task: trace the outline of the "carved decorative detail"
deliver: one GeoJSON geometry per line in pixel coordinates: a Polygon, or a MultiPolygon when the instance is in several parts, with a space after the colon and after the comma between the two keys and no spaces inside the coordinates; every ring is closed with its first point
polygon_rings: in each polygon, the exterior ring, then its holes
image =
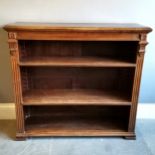
{"type": "Polygon", "coordinates": [[[136,116],[137,110],[138,99],[140,86],[141,76],[143,63],[145,51],[145,47],[148,43],[146,39],[147,39],[146,34],[141,34],[140,37],[139,48],[137,58],[136,64],[136,68],[134,80],[132,95],[132,105],[130,114],[129,125],[128,130],[132,132],[135,127],[136,116]]]}
{"type": "Polygon", "coordinates": [[[138,99],[140,86],[141,77],[143,64],[144,56],[144,52],[142,52],[137,55],[136,68],[135,74],[133,87],[132,94],[132,104],[131,111],[130,115],[129,126],[128,130],[130,131],[134,131],[133,130],[135,127],[136,116],[137,110],[138,99]]]}
{"type": "Polygon", "coordinates": [[[11,55],[15,55],[14,54],[18,48],[17,40],[13,39],[10,39],[8,40],[10,52],[11,55]]]}
{"type": "Polygon", "coordinates": [[[18,64],[19,55],[18,46],[18,41],[16,37],[16,33],[12,32],[9,32],[8,37],[9,37],[8,41],[10,50],[11,58],[11,64],[13,72],[13,84],[15,95],[16,115],[19,119],[17,121],[16,125],[17,131],[17,135],[16,135],[18,138],[18,134],[24,134],[24,115],[23,108],[21,104],[22,96],[22,89],[20,83],[21,83],[21,79],[20,70],[18,64]]]}
{"type": "Polygon", "coordinates": [[[147,42],[147,38],[146,34],[141,34],[140,37],[139,48],[139,52],[140,56],[144,54],[141,53],[145,53],[145,46],[149,43],[147,42]]]}
{"type": "Polygon", "coordinates": [[[9,32],[8,35],[9,39],[8,40],[10,52],[11,55],[14,55],[15,52],[18,48],[18,46],[16,38],[16,33],[12,32],[9,32]]]}
{"type": "Polygon", "coordinates": [[[11,39],[16,39],[16,33],[12,32],[9,32],[8,34],[8,38],[11,39]]]}

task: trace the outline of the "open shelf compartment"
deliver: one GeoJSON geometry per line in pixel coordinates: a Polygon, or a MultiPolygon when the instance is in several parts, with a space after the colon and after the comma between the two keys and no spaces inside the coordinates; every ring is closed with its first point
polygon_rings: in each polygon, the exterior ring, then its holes
{"type": "Polygon", "coordinates": [[[31,136],[31,135],[42,136],[49,136],[47,135],[56,136],[91,136],[99,136],[103,135],[107,133],[115,135],[119,135],[126,134],[128,130],[129,113],[130,107],[126,106],[125,107],[119,106],[84,106],[43,106],[45,107],[39,106],[24,106],[25,120],[25,129],[26,135],[31,136]]]}
{"type": "Polygon", "coordinates": [[[86,67],[135,67],[136,65],[136,53],[138,45],[139,44],[135,41],[97,41],[99,42],[93,41],[83,41],[85,42],[79,41],[44,41],[20,40],[19,42],[20,56],[20,60],[19,65],[24,66],[57,66],[86,67]]]}
{"type": "Polygon", "coordinates": [[[22,104],[27,105],[50,105],[48,104],[55,105],[70,105],[74,104],[81,105],[91,105],[95,104],[100,105],[130,105],[131,103],[132,88],[134,75],[134,68],[81,68],[53,67],[22,67],[21,68],[23,99],[22,104]]]}

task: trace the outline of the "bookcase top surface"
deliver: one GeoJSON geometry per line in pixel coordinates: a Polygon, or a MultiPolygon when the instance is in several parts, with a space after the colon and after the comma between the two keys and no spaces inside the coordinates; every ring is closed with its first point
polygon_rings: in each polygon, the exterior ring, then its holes
{"type": "Polygon", "coordinates": [[[17,23],[8,24],[4,26],[4,29],[7,31],[98,31],[113,32],[117,31],[126,32],[143,32],[147,33],[152,31],[153,30],[149,27],[134,23],[48,23],[22,22],[15,22],[17,23]]]}

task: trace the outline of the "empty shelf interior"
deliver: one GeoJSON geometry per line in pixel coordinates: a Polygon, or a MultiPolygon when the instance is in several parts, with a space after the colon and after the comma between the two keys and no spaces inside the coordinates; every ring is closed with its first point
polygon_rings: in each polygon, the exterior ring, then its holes
{"type": "Polygon", "coordinates": [[[40,107],[26,106],[24,110],[25,111],[26,121],[25,120],[26,128],[26,133],[30,134],[36,132],[37,134],[37,132],[41,134],[45,133],[49,133],[55,135],[59,134],[61,135],[64,133],[75,135],[85,134],[94,131],[98,132],[98,134],[105,132],[123,132],[127,131],[128,125],[128,121],[129,107],[123,107],[119,106],[115,107],[107,107],[101,106],[97,107],[81,106],[60,106],[62,107],[56,106],[48,106],[40,107]]]}
{"type": "Polygon", "coordinates": [[[79,41],[47,41],[21,40],[19,41],[20,57],[20,65],[40,65],[53,65],[59,65],[87,66],[109,66],[134,66],[136,61],[136,53],[138,45],[138,43],[134,41],[97,41],[99,42],[93,41],[87,41],[83,42],[79,41]]]}
{"type": "Polygon", "coordinates": [[[40,67],[34,68],[36,67],[25,67],[21,69],[22,75],[23,104],[75,104],[105,104],[120,104],[124,103],[129,105],[131,102],[131,97],[134,69],[132,68],[126,68],[122,69],[116,68],[115,69],[111,68],[107,69],[91,68],[64,68],[57,67],[59,68],[40,67]]]}

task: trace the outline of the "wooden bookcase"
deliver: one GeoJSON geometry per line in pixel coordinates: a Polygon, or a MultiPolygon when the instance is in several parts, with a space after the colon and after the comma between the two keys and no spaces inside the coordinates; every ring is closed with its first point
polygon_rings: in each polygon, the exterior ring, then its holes
{"type": "Polygon", "coordinates": [[[146,36],[151,30],[151,28],[135,24],[56,24],[22,23],[8,24],[3,28],[8,32],[10,53],[12,66],[16,108],[17,130],[16,138],[20,139],[24,139],[28,137],[39,136],[123,136],[126,138],[135,139],[135,127],[136,113],[140,83],[145,47],[147,45],[146,36]]]}

